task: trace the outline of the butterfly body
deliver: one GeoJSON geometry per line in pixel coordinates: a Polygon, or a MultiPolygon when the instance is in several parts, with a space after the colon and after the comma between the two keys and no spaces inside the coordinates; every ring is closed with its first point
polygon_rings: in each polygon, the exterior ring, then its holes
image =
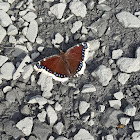
{"type": "Polygon", "coordinates": [[[39,72],[43,72],[50,76],[54,77],[52,78],[58,81],[63,81],[61,82],[67,81],[69,77],[72,77],[76,75],[77,74],[83,74],[86,66],[85,62],[87,58],[88,48],[88,47],[87,43],[82,43],[67,50],[65,54],[62,50],[60,53],[60,55],[55,55],[45,58],[37,63],[34,68],[39,72]]]}

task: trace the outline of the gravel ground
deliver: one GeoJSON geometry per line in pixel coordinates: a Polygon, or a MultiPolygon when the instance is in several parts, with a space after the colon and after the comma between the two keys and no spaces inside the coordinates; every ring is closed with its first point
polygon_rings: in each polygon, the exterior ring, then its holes
{"type": "Polygon", "coordinates": [[[140,99],[139,97],[140,91],[140,4],[139,0],[78,0],[0,0],[0,140],[140,140],[140,99]],[[34,65],[41,59],[55,54],[59,54],[59,48],[65,51],[73,46],[83,42],[88,42],[90,47],[85,73],[75,78],[71,78],[67,81],[62,83],[54,80],[43,73],[37,73],[34,69],[34,65]]]}

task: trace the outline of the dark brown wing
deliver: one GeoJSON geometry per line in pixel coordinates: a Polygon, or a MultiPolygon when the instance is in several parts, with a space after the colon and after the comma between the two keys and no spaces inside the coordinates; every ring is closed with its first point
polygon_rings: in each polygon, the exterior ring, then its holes
{"type": "Polygon", "coordinates": [[[69,68],[72,75],[74,75],[79,71],[81,70],[83,64],[82,62],[84,59],[85,51],[87,48],[86,42],[85,44],[81,44],[78,46],[73,47],[67,50],[67,52],[65,54],[65,58],[69,68]]]}
{"type": "Polygon", "coordinates": [[[39,69],[44,69],[50,73],[51,73],[58,77],[63,78],[68,77],[70,73],[69,72],[69,71],[66,66],[66,62],[63,60],[62,56],[56,55],[49,57],[42,60],[36,65],[38,68],[39,69]]]}

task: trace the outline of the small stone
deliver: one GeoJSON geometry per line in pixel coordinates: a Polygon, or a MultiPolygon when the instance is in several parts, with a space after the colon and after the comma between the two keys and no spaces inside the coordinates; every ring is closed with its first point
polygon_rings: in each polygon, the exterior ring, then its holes
{"type": "Polygon", "coordinates": [[[1,44],[6,35],[6,31],[0,24],[0,44],[1,44]]]}
{"type": "Polygon", "coordinates": [[[14,103],[16,99],[16,96],[13,90],[12,90],[8,92],[7,91],[6,98],[6,99],[9,103],[10,104],[14,103]]]}
{"type": "Polygon", "coordinates": [[[31,54],[31,59],[33,60],[37,58],[40,54],[39,52],[35,52],[31,54]]]}
{"type": "Polygon", "coordinates": [[[138,57],[140,60],[140,47],[138,47],[136,51],[136,55],[135,53],[137,59],[138,57]]]}
{"type": "Polygon", "coordinates": [[[116,109],[120,109],[121,105],[121,101],[119,100],[109,100],[109,102],[110,106],[116,109]]]}
{"type": "Polygon", "coordinates": [[[88,122],[89,127],[90,126],[93,126],[95,123],[91,118],[88,122]]]}
{"type": "Polygon", "coordinates": [[[45,105],[47,103],[47,99],[41,96],[42,95],[37,95],[32,97],[31,97],[28,103],[33,104],[37,103],[41,106],[45,105]]]}
{"type": "Polygon", "coordinates": [[[53,5],[50,9],[51,13],[52,13],[58,18],[56,19],[61,19],[65,10],[66,6],[66,4],[64,3],[60,3],[53,5]]]}
{"type": "Polygon", "coordinates": [[[0,66],[2,66],[8,59],[8,57],[6,56],[0,55],[0,66]]]}
{"type": "Polygon", "coordinates": [[[84,93],[89,93],[97,91],[96,90],[95,86],[94,86],[91,84],[85,84],[83,87],[81,92],[84,93]]]}
{"type": "Polygon", "coordinates": [[[33,66],[32,65],[28,65],[24,67],[23,70],[22,75],[24,80],[25,79],[26,79],[30,77],[33,71],[33,66]]]}
{"type": "Polygon", "coordinates": [[[58,135],[61,135],[63,131],[64,127],[64,126],[62,122],[58,122],[55,126],[54,124],[54,128],[55,128],[58,135]]]}
{"type": "Polygon", "coordinates": [[[9,36],[9,43],[16,44],[16,40],[15,36],[9,36]]]}
{"type": "Polygon", "coordinates": [[[55,39],[52,39],[52,44],[58,44],[62,43],[64,39],[62,35],[58,33],[55,35],[55,39]]]}
{"type": "Polygon", "coordinates": [[[26,136],[29,136],[31,133],[33,125],[33,118],[31,117],[27,117],[19,121],[16,125],[16,127],[22,131],[26,136]]]}
{"type": "Polygon", "coordinates": [[[122,92],[120,91],[115,93],[114,92],[114,97],[118,100],[120,100],[124,98],[124,96],[122,92]]]}
{"type": "Polygon", "coordinates": [[[33,49],[33,47],[31,43],[29,42],[27,42],[27,47],[28,51],[32,51],[33,49]]]}
{"type": "Polygon", "coordinates": [[[60,136],[55,140],[70,140],[65,137],[61,136],[60,136]]]}
{"type": "Polygon", "coordinates": [[[34,20],[37,16],[34,12],[28,12],[27,14],[22,17],[22,18],[28,22],[30,22],[34,20]]]}
{"type": "Polygon", "coordinates": [[[100,112],[104,112],[105,108],[105,106],[103,105],[99,105],[98,109],[99,109],[100,112]]]}
{"type": "Polygon", "coordinates": [[[116,49],[118,50],[113,50],[112,53],[112,59],[117,59],[121,57],[123,53],[124,52],[120,49],[116,49]]]}
{"type": "Polygon", "coordinates": [[[58,111],[62,110],[62,107],[57,101],[55,105],[55,110],[58,111]]]}
{"type": "Polygon", "coordinates": [[[83,34],[88,34],[88,31],[85,26],[83,26],[81,32],[83,34]]]}
{"type": "Polygon", "coordinates": [[[94,140],[94,138],[88,131],[84,129],[80,129],[76,135],[74,136],[74,140],[94,140]]]}
{"type": "Polygon", "coordinates": [[[135,16],[128,12],[124,11],[121,12],[116,15],[116,16],[120,23],[121,22],[127,29],[127,27],[132,28],[139,28],[140,26],[140,19],[139,19],[135,16]]]}
{"type": "Polygon", "coordinates": [[[112,73],[111,69],[106,67],[107,66],[101,65],[92,73],[93,78],[96,73],[97,78],[98,76],[100,83],[101,81],[102,86],[106,86],[110,83],[109,82],[112,78],[112,73]]]}
{"type": "Polygon", "coordinates": [[[6,63],[2,66],[0,70],[1,70],[1,76],[2,78],[7,80],[11,80],[15,71],[15,67],[12,62],[8,62],[6,63]]]}
{"type": "Polygon", "coordinates": [[[43,46],[39,46],[37,50],[40,52],[41,52],[45,49],[44,48],[43,46]]]}
{"type": "Polygon", "coordinates": [[[80,21],[76,21],[73,25],[72,29],[71,30],[72,33],[74,33],[79,30],[82,26],[82,22],[80,21]]]}
{"type": "Polygon", "coordinates": [[[43,40],[41,38],[37,37],[36,40],[37,45],[38,44],[42,44],[43,40]]]}
{"type": "Polygon", "coordinates": [[[42,95],[44,97],[48,99],[52,96],[52,93],[49,91],[44,91],[42,95]]]}
{"type": "Polygon", "coordinates": [[[15,0],[8,0],[8,1],[11,5],[15,0]]]}
{"type": "Polygon", "coordinates": [[[9,16],[4,10],[0,10],[0,22],[1,26],[6,27],[11,24],[12,24],[12,21],[9,16]]]}
{"type": "Polygon", "coordinates": [[[121,117],[119,120],[121,124],[126,125],[129,123],[130,119],[131,118],[125,117],[121,117]]]}
{"type": "Polygon", "coordinates": [[[18,33],[18,29],[13,25],[10,25],[7,30],[7,34],[10,35],[16,35],[18,33]]]}
{"type": "Polygon", "coordinates": [[[129,73],[135,72],[139,70],[140,70],[140,60],[135,58],[130,58],[122,57],[118,59],[117,64],[117,65],[122,72],[129,73]]]}
{"type": "Polygon", "coordinates": [[[106,11],[110,11],[111,9],[112,8],[105,4],[100,4],[98,5],[97,6],[98,11],[99,10],[106,11]]]}
{"type": "Polygon", "coordinates": [[[86,6],[83,4],[84,3],[78,0],[72,0],[74,1],[70,2],[69,9],[70,7],[71,12],[75,14],[77,16],[81,16],[82,18],[86,16],[87,13],[86,6]]]}
{"type": "Polygon", "coordinates": [[[16,9],[17,9],[21,8],[24,2],[25,1],[21,1],[16,5],[16,9]]]}
{"type": "Polygon", "coordinates": [[[0,0],[0,10],[2,10],[6,12],[9,10],[10,6],[11,5],[7,2],[1,2],[0,0]]]}
{"type": "Polygon", "coordinates": [[[45,122],[46,117],[47,113],[47,112],[43,110],[42,112],[37,115],[38,118],[40,122],[45,122]]]}
{"type": "Polygon", "coordinates": [[[34,20],[32,20],[29,25],[29,26],[26,36],[29,41],[33,43],[34,43],[38,32],[38,25],[36,21],[34,20]]]}
{"type": "Polygon", "coordinates": [[[24,27],[22,31],[22,33],[25,37],[27,35],[28,27],[24,27]]]}
{"type": "Polygon", "coordinates": [[[134,131],[140,130],[140,121],[133,121],[134,130],[136,130],[134,131]]]}
{"type": "Polygon", "coordinates": [[[118,81],[123,85],[127,82],[130,77],[130,74],[124,73],[119,73],[118,76],[118,81]]]}
{"type": "Polygon", "coordinates": [[[111,135],[106,135],[105,138],[107,140],[114,140],[113,136],[111,135]]]}
{"type": "Polygon", "coordinates": [[[28,105],[24,105],[21,109],[21,113],[26,116],[27,116],[31,113],[30,109],[28,105]]]}
{"type": "Polygon", "coordinates": [[[96,3],[92,0],[91,0],[87,3],[87,7],[90,11],[91,10],[94,8],[95,4],[96,3]]]}
{"type": "Polygon", "coordinates": [[[133,132],[132,136],[133,140],[140,140],[140,132],[133,132]]]}
{"type": "Polygon", "coordinates": [[[53,136],[50,136],[48,140],[55,140],[53,136]]]}
{"type": "Polygon", "coordinates": [[[57,120],[58,119],[57,114],[53,108],[49,105],[46,110],[47,112],[48,120],[50,125],[54,125],[57,120]]]}
{"type": "Polygon", "coordinates": [[[3,88],[3,92],[6,93],[12,89],[12,87],[10,86],[6,86],[3,88]]]}
{"type": "Polygon", "coordinates": [[[136,111],[136,107],[129,104],[130,105],[126,106],[125,110],[124,108],[124,113],[129,116],[135,116],[136,111]]]}
{"type": "Polygon", "coordinates": [[[80,115],[84,114],[90,106],[90,103],[88,103],[85,101],[80,101],[79,107],[79,111],[80,115]]]}

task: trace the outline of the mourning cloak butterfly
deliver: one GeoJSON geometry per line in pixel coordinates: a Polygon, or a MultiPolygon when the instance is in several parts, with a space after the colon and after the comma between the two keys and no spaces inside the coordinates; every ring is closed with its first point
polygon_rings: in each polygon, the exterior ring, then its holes
{"type": "Polygon", "coordinates": [[[59,81],[63,82],[68,80],[69,77],[76,76],[79,74],[83,74],[86,67],[85,61],[87,60],[88,48],[88,44],[86,43],[82,43],[80,44],[75,46],[67,50],[66,53],[65,53],[61,51],[60,55],[54,55],[43,59],[38,62],[34,67],[38,72],[42,72],[47,74],[48,76],[52,76],[52,78],[58,81],[59,81]]]}

